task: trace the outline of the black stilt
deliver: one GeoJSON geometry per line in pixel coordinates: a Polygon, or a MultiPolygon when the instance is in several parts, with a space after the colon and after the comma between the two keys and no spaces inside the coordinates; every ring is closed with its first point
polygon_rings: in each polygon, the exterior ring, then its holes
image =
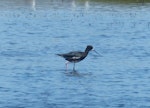
{"type": "MultiPolygon", "coordinates": [[[[75,63],[80,62],[82,60],[88,55],[89,51],[90,51],[94,48],[92,47],[94,46],[88,45],[85,50],[84,52],[76,51],[71,52],[63,54],[56,54],[59,56],[64,57],[67,61],[74,63],[73,70],[74,72],[75,70],[75,63]]],[[[66,64],[66,68],[67,70],[67,66],[68,62],[66,64]]]]}
{"type": "Polygon", "coordinates": [[[75,71],[75,63],[74,61],[73,71],[75,71]]]}

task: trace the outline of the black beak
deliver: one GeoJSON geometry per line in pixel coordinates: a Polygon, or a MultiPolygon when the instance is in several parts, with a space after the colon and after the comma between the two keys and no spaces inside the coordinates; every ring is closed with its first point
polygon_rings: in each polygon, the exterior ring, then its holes
{"type": "Polygon", "coordinates": [[[102,55],[97,52],[97,51],[93,49],[92,51],[93,51],[97,54],[102,57],[102,55]]]}

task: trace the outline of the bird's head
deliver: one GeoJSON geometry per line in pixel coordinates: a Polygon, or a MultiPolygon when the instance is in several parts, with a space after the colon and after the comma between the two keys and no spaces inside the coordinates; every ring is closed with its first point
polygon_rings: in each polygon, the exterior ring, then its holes
{"type": "Polygon", "coordinates": [[[85,52],[88,52],[92,50],[93,48],[93,46],[92,45],[88,45],[86,48],[85,52]]]}
{"type": "Polygon", "coordinates": [[[86,52],[88,53],[89,51],[93,51],[99,55],[100,57],[101,55],[95,50],[94,49],[92,45],[88,45],[85,51],[86,52]]]}

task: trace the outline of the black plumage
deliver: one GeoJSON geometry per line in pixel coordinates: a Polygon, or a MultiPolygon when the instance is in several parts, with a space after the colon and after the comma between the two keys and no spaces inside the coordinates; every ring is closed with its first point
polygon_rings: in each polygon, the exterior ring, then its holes
{"type": "Polygon", "coordinates": [[[77,51],[73,51],[68,53],[61,54],[57,54],[57,55],[62,57],[66,59],[64,60],[70,61],[66,63],[66,70],[67,68],[67,64],[70,62],[74,63],[73,71],[74,69],[75,71],[75,63],[80,62],[82,60],[88,55],[89,51],[90,51],[94,48],[92,47],[94,46],[88,45],[85,50],[84,52],[77,51]]]}

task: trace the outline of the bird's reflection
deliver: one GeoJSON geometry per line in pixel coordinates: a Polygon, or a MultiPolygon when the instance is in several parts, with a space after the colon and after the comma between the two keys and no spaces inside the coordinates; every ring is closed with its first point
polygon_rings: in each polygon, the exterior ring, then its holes
{"type": "MultiPolygon", "coordinates": [[[[72,6],[72,8],[76,8],[77,7],[77,3],[76,2],[78,1],[72,0],[72,4],[71,2],[72,6]]],[[[89,6],[89,1],[87,0],[87,2],[86,0],[84,4],[85,8],[85,9],[89,9],[90,5],[89,6]]]]}
{"type": "Polygon", "coordinates": [[[80,72],[76,70],[69,70],[71,71],[67,70],[69,71],[65,71],[66,76],[79,77],[91,76],[92,74],[93,73],[85,72],[80,72]]]}
{"type": "Polygon", "coordinates": [[[89,9],[89,1],[86,1],[85,4],[85,8],[88,9],[89,9]]]}
{"type": "MultiPolygon", "coordinates": [[[[40,3],[44,3],[42,1],[32,0],[24,0],[24,2],[26,5],[31,7],[33,11],[34,10],[35,12],[36,9],[36,5],[38,1],[38,5],[40,3]]],[[[67,1],[69,0],[59,0],[61,1],[58,1],[63,3],[66,2],[71,2],[71,6],[74,10],[75,7],[76,9],[77,7],[79,3],[80,2],[78,2],[75,0],[67,1]]],[[[85,9],[89,9],[90,6],[89,1],[90,0],[86,0],[84,3],[84,5],[85,9]]],[[[52,2],[57,3],[59,2],[57,2],[52,1],[54,0],[49,0],[49,3],[54,3],[52,2]]]]}
{"type": "Polygon", "coordinates": [[[66,70],[65,73],[67,76],[81,76],[79,72],[76,70],[71,70],[73,71],[66,70]]]}
{"type": "Polygon", "coordinates": [[[72,3],[72,7],[75,8],[76,8],[76,5],[75,0],[73,0],[72,3]]]}
{"type": "Polygon", "coordinates": [[[36,9],[36,0],[25,0],[26,5],[29,5],[32,9],[33,10],[35,11],[36,9]]]}

